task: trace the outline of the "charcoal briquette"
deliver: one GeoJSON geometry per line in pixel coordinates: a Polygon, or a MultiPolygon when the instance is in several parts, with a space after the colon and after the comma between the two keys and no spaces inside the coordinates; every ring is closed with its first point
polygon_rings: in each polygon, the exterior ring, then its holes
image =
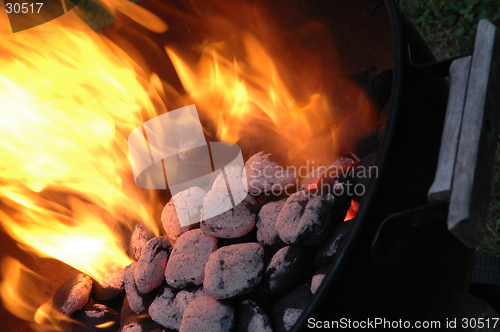
{"type": "Polygon", "coordinates": [[[60,311],[63,315],[68,316],[72,315],[76,311],[82,309],[89,301],[91,293],[93,281],[92,281],[91,277],[83,273],[79,273],[65,281],[58,289],[54,295],[52,305],[55,309],[60,311]]]}
{"type": "Polygon", "coordinates": [[[200,229],[195,229],[187,232],[181,235],[177,240],[170,255],[168,263],[165,270],[165,280],[172,288],[183,288],[189,286],[195,286],[203,284],[205,269],[205,265],[211,253],[217,249],[217,239],[206,234],[200,229]]]}
{"type": "Polygon", "coordinates": [[[166,237],[155,237],[148,242],[143,249],[141,257],[135,266],[134,276],[138,291],[144,294],[150,292],[157,287],[160,286],[164,279],[164,275],[171,246],[170,243],[166,237]]]}
{"type": "Polygon", "coordinates": [[[276,229],[276,222],[281,211],[287,199],[281,199],[283,200],[268,203],[262,207],[258,214],[256,225],[257,227],[257,241],[264,246],[270,247],[274,250],[277,250],[286,245],[280,238],[277,230],[276,229]]]}
{"type": "Polygon", "coordinates": [[[263,258],[264,254],[264,248],[258,243],[245,243],[243,244],[236,244],[221,248],[211,254],[205,267],[205,278],[203,284],[205,290],[207,294],[217,299],[225,299],[250,292],[252,288],[260,282],[262,278],[262,273],[264,266],[263,258]]]}
{"type": "Polygon", "coordinates": [[[335,256],[343,247],[349,234],[351,229],[355,223],[355,219],[339,223],[335,226],[334,230],[329,238],[323,243],[317,247],[315,256],[314,261],[314,265],[316,269],[324,268],[332,263],[335,256]]]}
{"type": "Polygon", "coordinates": [[[165,286],[163,292],[164,293],[158,295],[150,306],[148,311],[152,320],[165,327],[175,330],[179,330],[183,314],[189,303],[197,297],[205,295],[203,288],[199,288],[190,290],[183,290],[176,293],[175,289],[165,286]]]}
{"type": "Polygon", "coordinates": [[[135,226],[130,239],[129,246],[129,251],[128,253],[130,257],[136,261],[140,259],[141,253],[143,248],[146,244],[152,237],[146,227],[146,226],[141,223],[137,223],[135,226]]]}
{"type": "Polygon", "coordinates": [[[147,313],[147,310],[154,299],[156,295],[154,292],[148,294],[144,294],[139,291],[136,284],[134,274],[137,262],[129,265],[124,269],[124,278],[126,295],[127,301],[130,307],[134,313],[139,314],[147,313]]]}
{"type": "Polygon", "coordinates": [[[203,201],[203,208],[201,212],[201,217],[200,228],[208,235],[219,238],[237,238],[246,235],[254,228],[256,217],[256,213],[257,205],[255,199],[250,195],[246,195],[245,199],[233,207],[228,192],[226,188],[214,188],[208,192],[203,201]]]}
{"type": "Polygon", "coordinates": [[[268,265],[264,273],[264,279],[268,287],[270,293],[282,294],[304,282],[310,268],[312,260],[313,252],[312,248],[301,246],[286,246],[276,252],[268,265]]]}
{"type": "Polygon", "coordinates": [[[333,228],[331,216],[332,207],[334,206],[334,202],[337,198],[330,194],[324,195],[313,195],[306,191],[299,191],[288,198],[283,207],[278,217],[276,224],[276,228],[282,241],[288,244],[307,245],[319,245],[327,238],[333,228]]]}
{"type": "Polygon", "coordinates": [[[120,328],[118,332],[174,332],[175,330],[168,329],[162,326],[155,322],[147,315],[141,315],[135,314],[128,317],[120,328]]]}
{"type": "MultiPolygon", "coordinates": [[[[116,332],[120,327],[120,314],[114,310],[102,304],[96,304],[84,309],[76,316],[76,320],[88,327],[90,331],[109,332],[116,332]]],[[[74,329],[73,332],[77,332],[74,329]]]]}
{"type": "Polygon", "coordinates": [[[330,270],[330,266],[323,268],[315,271],[315,273],[311,281],[311,294],[315,294],[321,285],[326,275],[329,271],[330,270]]]}
{"type": "Polygon", "coordinates": [[[124,283],[124,273],[123,269],[115,268],[114,270],[106,274],[101,278],[97,280],[94,280],[92,290],[92,297],[95,301],[104,302],[112,300],[123,294],[125,292],[124,283]]]}
{"type": "Polygon", "coordinates": [[[272,154],[262,151],[249,158],[245,165],[246,177],[248,185],[248,192],[253,195],[257,196],[261,194],[270,194],[274,192],[281,192],[296,185],[296,178],[294,172],[286,167],[278,164],[277,159],[278,157],[272,154]]]}
{"type": "Polygon", "coordinates": [[[310,290],[310,284],[305,284],[298,287],[283,297],[271,310],[270,315],[276,332],[286,332],[290,331],[306,308],[313,296],[310,290]]]}
{"type": "Polygon", "coordinates": [[[237,316],[237,320],[235,332],[273,332],[271,320],[268,316],[254,301],[247,300],[242,302],[239,308],[237,316]]]}
{"type": "Polygon", "coordinates": [[[203,205],[203,199],[206,193],[204,190],[198,187],[192,187],[188,189],[178,193],[172,197],[168,203],[165,206],[162,212],[161,217],[162,224],[167,236],[170,240],[175,241],[180,235],[189,230],[197,227],[199,220],[200,211],[203,205]],[[191,224],[189,225],[181,225],[180,220],[188,220],[191,224]]]}
{"type": "Polygon", "coordinates": [[[234,308],[226,302],[217,300],[209,296],[201,296],[196,298],[189,304],[184,313],[179,331],[182,332],[197,332],[201,331],[208,332],[229,332],[233,330],[235,323],[235,317],[234,308]]]}

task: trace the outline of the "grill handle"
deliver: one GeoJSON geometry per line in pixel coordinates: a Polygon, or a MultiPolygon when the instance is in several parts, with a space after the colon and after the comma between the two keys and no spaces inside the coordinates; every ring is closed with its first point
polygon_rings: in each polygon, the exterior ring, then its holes
{"type": "Polygon", "coordinates": [[[480,243],[486,232],[486,221],[490,196],[493,167],[497,142],[500,101],[500,44],[496,27],[484,18],[479,22],[473,55],[454,60],[450,67],[451,85],[437,169],[434,182],[428,191],[428,198],[431,203],[450,201],[447,221],[449,230],[463,243],[472,249],[480,243]]]}

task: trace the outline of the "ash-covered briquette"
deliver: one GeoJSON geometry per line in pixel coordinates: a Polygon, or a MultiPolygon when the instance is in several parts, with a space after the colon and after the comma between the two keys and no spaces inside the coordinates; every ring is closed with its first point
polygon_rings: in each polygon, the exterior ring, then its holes
{"type": "Polygon", "coordinates": [[[172,288],[183,288],[189,286],[196,286],[202,284],[204,279],[205,265],[211,253],[217,250],[217,239],[206,234],[200,229],[196,229],[187,232],[181,235],[177,240],[174,246],[165,270],[165,280],[172,288]]]}
{"type": "Polygon", "coordinates": [[[264,273],[264,279],[268,287],[269,293],[281,294],[300,285],[305,279],[312,264],[312,258],[314,253],[312,248],[301,246],[286,246],[276,252],[268,265],[264,273]]]}
{"type": "Polygon", "coordinates": [[[203,205],[203,199],[206,193],[204,190],[198,187],[193,187],[178,193],[172,197],[168,203],[165,206],[162,212],[161,219],[163,227],[167,234],[170,240],[175,241],[180,235],[189,230],[197,227],[195,224],[186,226],[181,226],[179,219],[184,220],[190,220],[198,216],[203,205]]]}
{"type": "Polygon", "coordinates": [[[267,194],[271,194],[274,192],[281,192],[296,185],[296,178],[294,172],[282,166],[276,161],[277,157],[272,154],[262,151],[250,157],[245,164],[245,168],[248,186],[248,192],[253,195],[267,194]]]}
{"type": "Polygon", "coordinates": [[[89,302],[92,289],[92,281],[91,277],[83,273],[80,273],[66,280],[58,289],[54,295],[52,303],[53,308],[60,311],[63,315],[68,316],[72,315],[76,311],[82,309],[89,302]]]}
{"type": "Polygon", "coordinates": [[[277,230],[276,229],[276,222],[281,211],[287,199],[283,199],[278,201],[268,203],[261,208],[258,215],[256,224],[257,228],[257,238],[258,242],[264,246],[269,247],[274,250],[278,250],[286,245],[280,238],[277,230]]]}
{"type": "Polygon", "coordinates": [[[347,176],[349,168],[354,164],[354,160],[350,158],[340,157],[342,158],[336,158],[334,162],[326,166],[321,167],[316,166],[316,168],[306,175],[304,179],[300,181],[299,188],[305,190],[309,189],[320,188],[328,184],[331,188],[338,179],[344,176],[347,176]]]}
{"type": "Polygon", "coordinates": [[[311,194],[306,191],[300,191],[289,197],[283,207],[278,217],[276,224],[276,228],[282,241],[288,244],[309,245],[319,245],[327,238],[333,228],[331,214],[335,199],[338,199],[330,194],[324,196],[311,194]]]}
{"type": "Polygon", "coordinates": [[[212,189],[217,188],[226,188],[229,190],[234,191],[237,195],[243,192],[246,194],[247,190],[244,186],[246,179],[246,173],[243,166],[235,165],[231,165],[224,168],[224,172],[222,172],[217,176],[212,185],[212,189]],[[225,182],[227,178],[227,183],[225,182]]]}
{"type": "Polygon", "coordinates": [[[160,286],[164,279],[164,275],[171,246],[169,240],[165,237],[158,236],[150,240],[143,249],[141,257],[135,267],[134,275],[136,284],[140,293],[148,293],[157,287],[160,286]]]}
{"type": "Polygon", "coordinates": [[[160,325],[155,322],[147,315],[138,315],[136,314],[128,317],[120,328],[118,332],[174,332],[174,330],[168,329],[160,325]]]}
{"type": "Polygon", "coordinates": [[[114,271],[107,273],[101,278],[93,281],[92,293],[92,297],[95,301],[104,302],[112,300],[123,294],[125,292],[124,283],[124,273],[123,269],[115,268],[114,271]]]}
{"type": "Polygon", "coordinates": [[[258,243],[246,243],[242,244],[236,244],[221,248],[211,254],[205,268],[205,279],[203,285],[207,294],[217,299],[226,299],[249,292],[256,285],[261,281],[264,264],[263,260],[264,250],[262,246],[258,243]]]}
{"type": "Polygon", "coordinates": [[[275,332],[288,332],[295,324],[313,296],[310,290],[310,284],[305,284],[298,287],[280,299],[272,309],[270,314],[275,332]]]}
{"type": "Polygon", "coordinates": [[[149,306],[155,298],[156,294],[157,293],[153,292],[148,294],[144,294],[139,291],[136,284],[134,274],[137,262],[129,265],[124,269],[124,277],[126,296],[128,303],[130,307],[134,313],[139,314],[147,313],[149,306]]]}
{"type": "Polygon", "coordinates": [[[120,327],[120,314],[114,310],[102,304],[94,304],[78,313],[76,320],[86,326],[84,327],[78,327],[73,329],[72,332],[89,331],[112,332],[116,332],[120,327]]]}
{"type": "Polygon", "coordinates": [[[234,309],[227,301],[220,301],[208,296],[201,296],[196,298],[189,304],[184,313],[179,331],[182,332],[197,332],[201,331],[206,332],[229,332],[233,330],[235,323],[235,316],[234,309]]]}
{"type": "Polygon", "coordinates": [[[330,267],[326,267],[318,270],[316,270],[311,282],[311,293],[314,294],[315,294],[317,290],[318,290],[326,275],[330,269],[330,267]]]}
{"type": "Polygon", "coordinates": [[[137,223],[135,226],[130,239],[128,253],[130,257],[136,261],[140,259],[142,250],[145,245],[151,240],[151,236],[145,225],[141,223],[137,223]]]}
{"type": "Polygon", "coordinates": [[[207,234],[214,237],[223,238],[237,238],[248,234],[253,228],[255,224],[257,204],[251,195],[247,195],[244,200],[232,208],[227,209],[226,211],[219,214],[219,211],[225,211],[221,206],[232,206],[228,192],[226,188],[214,188],[208,192],[203,201],[203,208],[201,212],[201,217],[200,228],[207,234]],[[209,218],[205,216],[214,216],[209,218]]]}
{"type": "Polygon", "coordinates": [[[336,225],[332,233],[326,241],[317,247],[316,252],[314,259],[314,265],[316,269],[319,269],[328,266],[332,263],[335,256],[340,250],[344,244],[345,240],[348,236],[355,222],[354,220],[349,220],[336,225]]]}
{"type": "Polygon", "coordinates": [[[180,328],[182,317],[189,304],[197,297],[206,295],[202,287],[190,290],[183,290],[176,293],[172,288],[165,286],[162,294],[157,296],[149,308],[148,312],[152,320],[165,327],[178,331],[180,328]]]}
{"type": "Polygon", "coordinates": [[[265,312],[253,301],[246,300],[241,303],[238,311],[237,316],[235,332],[273,332],[271,320],[265,312]]]}

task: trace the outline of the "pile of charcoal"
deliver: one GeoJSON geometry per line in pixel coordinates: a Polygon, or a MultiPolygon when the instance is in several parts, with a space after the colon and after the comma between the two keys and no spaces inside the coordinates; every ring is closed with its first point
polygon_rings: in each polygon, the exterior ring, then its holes
{"type": "Polygon", "coordinates": [[[193,187],[175,195],[165,207],[161,217],[166,236],[151,237],[144,225],[137,223],[130,239],[129,254],[136,261],[122,270],[116,270],[98,281],[80,273],[68,280],[59,288],[53,299],[53,306],[65,315],[75,319],[73,331],[252,331],[289,331],[319,286],[343,238],[349,229],[343,221],[352,199],[346,194],[337,194],[343,182],[325,176],[333,169],[345,170],[353,164],[353,159],[339,158],[327,168],[313,171],[300,181],[292,171],[284,169],[274,161],[271,153],[260,152],[249,159],[244,167],[233,166],[225,172],[226,176],[235,176],[248,183],[248,194],[239,204],[221,214],[205,219],[204,215],[217,204],[220,189],[214,182],[214,188],[206,192],[200,188],[193,187]],[[200,223],[181,227],[177,213],[200,214],[200,223]],[[322,180],[336,184],[321,194],[309,189],[322,180]],[[277,186],[288,190],[280,195],[269,194],[277,186]],[[117,302],[121,303],[121,308],[114,310],[117,302]]]}
{"type": "MultiPolygon", "coordinates": [[[[164,208],[161,219],[166,236],[152,237],[144,225],[138,223],[130,236],[129,256],[136,261],[122,270],[117,270],[96,281],[81,273],[66,281],[53,296],[53,307],[66,316],[73,318],[71,331],[131,332],[188,331],[289,331],[319,288],[335,257],[344,245],[355,220],[345,221],[346,214],[360,198],[357,192],[349,192],[349,185],[366,185],[369,180],[352,177],[358,167],[374,165],[383,130],[383,121],[368,121],[355,112],[344,116],[337,134],[348,153],[328,155],[322,166],[311,170],[304,176],[287,167],[276,153],[261,151],[248,158],[244,167],[234,165],[225,167],[208,192],[196,186],[175,194],[164,208]],[[245,195],[235,203],[227,191],[232,192],[229,183],[239,183],[245,188],[245,195]],[[183,218],[200,222],[181,227],[180,217],[181,213],[183,218]],[[220,205],[232,204],[232,208],[221,211],[220,205]],[[362,127],[363,131],[355,131],[354,127],[362,127]]],[[[357,103],[359,107],[365,107],[367,100],[376,101],[376,116],[386,117],[392,72],[386,70],[366,84],[357,103]]],[[[341,90],[337,95],[342,98],[341,90]]]]}

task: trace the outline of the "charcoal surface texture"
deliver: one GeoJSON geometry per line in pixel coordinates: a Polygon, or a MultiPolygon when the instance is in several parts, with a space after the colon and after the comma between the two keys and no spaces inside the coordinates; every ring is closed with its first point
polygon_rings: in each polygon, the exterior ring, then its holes
{"type": "Polygon", "coordinates": [[[300,181],[299,186],[303,190],[317,188],[318,186],[322,186],[328,183],[331,185],[337,181],[343,174],[348,174],[348,170],[354,163],[353,159],[349,158],[341,157],[342,158],[337,158],[331,163],[325,166],[317,166],[300,181]]]}
{"type": "Polygon", "coordinates": [[[209,296],[200,296],[195,299],[189,304],[184,313],[179,331],[182,332],[197,332],[201,331],[208,332],[229,332],[233,330],[235,323],[235,317],[234,308],[225,302],[217,300],[209,296]]]}
{"type": "Polygon", "coordinates": [[[318,290],[326,275],[330,269],[330,267],[326,267],[316,271],[311,281],[311,293],[314,294],[315,294],[317,290],[318,290]]]}
{"type": "Polygon", "coordinates": [[[155,322],[149,317],[146,315],[140,315],[134,314],[136,315],[129,316],[125,321],[121,327],[120,326],[119,332],[171,332],[175,330],[173,330],[163,327],[155,322]]]}
{"type": "Polygon", "coordinates": [[[283,297],[272,309],[270,316],[272,320],[274,328],[276,332],[286,332],[290,331],[314,295],[311,293],[309,284],[305,284],[295,289],[283,297]]]}
{"type": "Polygon", "coordinates": [[[256,213],[257,205],[255,200],[251,195],[247,195],[244,200],[232,208],[230,208],[224,212],[217,214],[221,209],[221,204],[224,206],[232,206],[228,192],[226,188],[215,188],[208,192],[203,201],[203,208],[201,214],[201,218],[200,227],[205,233],[211,236],[221,238],[237,238],[248,234],[254,227],[256,219],[256,213]],[[207,218],[207,215],[213,217],[207,218]]]}
{"type": "Polygon", "coordinates": [[[253,301],[246,300],[242,302],[239,308],[237,316],[237,320],[235,332],[273,332],[271,321],[267,314],[253,301]]]}
{"type": "Polygon", "coordinates": [[[336,197],[330,194],[324,196],[316,195],[311,195],[306,191],[301,191],[294,194],[288,198],[279,215],[276,224],[276,228],[282,241],[288,244],[309,245],[320,245],[328,236],[333,227],[331,213],[336,197]]]}
{"type": "Polygon", "coordinates": [[[287,199],[281,199],[283,200],[268,203],[261,208],[258,215],[256,224],[257,228],[257,238],[258,242],[264,246],[268,246],[274,250],[277,250],[286,245],[280,238],[277,230],[276,229],[276,222],[281,211],[287,199]]]}
{"type": "Polygon", "coordinates": [[[341,251],[352,228],[354,226],[355,220],[350,220],[345,222],[339,223],[336,225],[334,230],[329,238],[323,243],[317,247],[314,262],[315,269],[319,269],[327,266],[331,264],[336,254],[341,251]]]}
{"type": "Polygon", "coordinates": [[[264,264],[263,260],[264,250],[262,246],[258,243],[246,243],[242,244],[236,244],[221,248],[211,254],[205,268],[205,279],[203,284],[207,294],[217,299],[226,299],[249,292],[256,285],[261,281],[264,264]]]}
{"type": "Polygon", "coordinates": [[[245,166],[246,175],[248,183],[248,192],[254,195],[259,195],[263,193],[269,194],[275,192],[281,192],[296,185],[296,180],[294,172],[280,165],[277,161],[277,156],[262,151],[252,156],[246,163],[245,166]]]}
{"type": "Polygon", "coordinates": [[[60,311],[63,315],[68,316],[72,315],[76,311],[82,309],[89,301],[92,288],[92,279],[87,274],[80,273],[65,281],[58,289],[54,295],[52,304],[55,309],[60,311]]]}
{"type": "Polygon", "coordinates": [[[161,217],[162,224],[167,236],[170,240],[174,241],[183,233],[198,226],[196,224],[185,226],[181,226],[178,214],[182,214],[181,218],[187,218],[184,220],[193,219],[199,220],[198,216],[203,205],[203,199],[206,193],[204,190],[198,187],[193,187],[184,191],[177,193],[165,206],[162,212],[161,217]]]}
{"type": "Polygon", "coordinates": [[[187,232],[181,235],[177,240],[174,246],[165,270],[165,277],[166,281],[171,287],[178,288],[183,288],[187,286],[194,286],[202,284],[204,279],[205,265],[211,253],[217,250],[217,239],[206,234],[200,229],[196,229],[187,232]]]}
{"type": "MultiPolygon", "coordinates": [[[[100,304],[95,304],[90,307],[83,310],[77,315],[76,320],[87,326],[89,331],[116,332],[120,327],[120,314],[114,310],[104,305],[100,304]]],[[[79,331],[77,328],[74,332],[79,331]]],[[[85,331],[83,328],[81,331],[85,331]]]]}
{"type": "Polygon", "coordinates": [[[121,295],[125,292],[124,283],[124,270],[116,268],[115,270],[104,275],[101,279],[93,281],[92,293],[92,297],[95,301],[104,302],[112,300],[121,295]]]}
{"type": "Polygon", "coordinates": [[[152,238],[147,229],[146,226],[141,223],[137,223],[135,226],[130,239],[129,246],[129,256],[136,261],[140,259],[141,253],[143,248],[150,239],[152,238]]]}
{"type": "MultiPolygon", "coordinates": [[[[247,188],[244,185],[246,178],[246,174],[244,171],[244,167],[237,165],[231,165],[224,168],[224,172],[222,172],[217,176],[212,185],[212,189],[217,188],[228,188],[228,190],[234,189],[236,192],[242,191],[247,192],[247,188]],[[226,178],[229,185],[226,182],[226,178]]],[[[235,194],[240,194],[238,193],[232,193],[235,194]]]]}
{"type": "Polygon", "coordinates": [[[205,295],[202,287],[190,291],[184,290],[176,293],[172,288],[165,287],[162,294],[157,296],[149,308],[148,312],[152,320],[165,327],[175,330],[179,330],[180,328],[182,317],[188,305],[197,297],[205,295]]]}
{"type": "Polygon", "coordinates": [[[264,279],[269,288],[269,292],[274,293],[284,293],[289,290],[294,288],[303,283],[310,269],[314,252],[312,248],[301,246],[286,246],[276,252],[268,265],[264,273],[264,279]]]}
{"type": "Polygon", "coordinates": [[[141,257],[136,264],[134,274],[135,279],[138,290],[142,293],[148,293],[157,287],[160,286],[164,279],[165,268],[166,266],[171,246],[169,240],[165,237],[155,237],[149,241],[143,249],[141,257]]]}
{"type": "Polygon", "coordinates": [[[147,313],[148,308],[154,299],[156,295],[155,293],[144,294],[139,291],[136,284],[134,274],[135,269],[137,262],[131,264],[124,269],[124,277],[126,296],[128,303],[130,307],[134,313],[139,314],[147,313]]]}

